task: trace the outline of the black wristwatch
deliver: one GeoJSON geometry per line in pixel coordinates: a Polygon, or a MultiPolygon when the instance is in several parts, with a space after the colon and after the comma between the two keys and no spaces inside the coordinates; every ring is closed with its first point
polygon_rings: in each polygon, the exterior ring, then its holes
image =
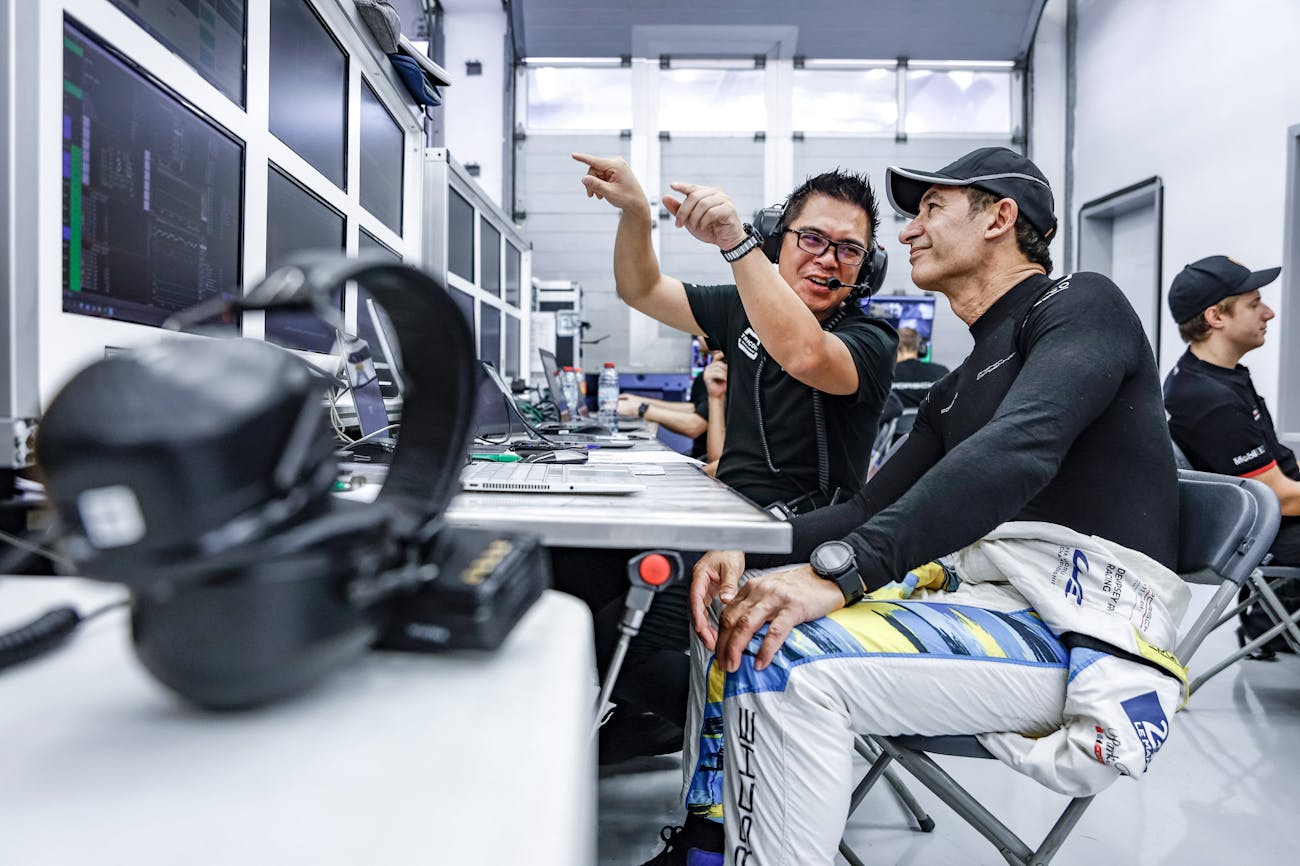
{"type": "Polygon", "coordinates": [[[638,418],[644,419],[645,416],[651,405],[647,402],[642,402],[639,406],[637,412],[638,418]]]}
{"type": "Polygon", "coordinates": [[[823,543],[813,550],[809,561],[814,572],[824,579],[834,582],[840,589],[844,597],[846,606],[853,605],[864,597],[865,589],[857,571],[856,555],[852,547],[846,542],[839,540],[831,540],[823,543]]]}

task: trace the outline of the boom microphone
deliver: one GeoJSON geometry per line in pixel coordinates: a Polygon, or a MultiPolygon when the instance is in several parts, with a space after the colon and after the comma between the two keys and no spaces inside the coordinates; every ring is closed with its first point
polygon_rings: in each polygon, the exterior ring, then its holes
{"type": "Polygon", "coordinates": [[[843,288],[849,288],[854,291],[862,291],[869,287],[867,283],[856,283],[852,284],[844,283],[835,277],[830,277],[827,281],[827,287],[833,291],[843,288]]]}

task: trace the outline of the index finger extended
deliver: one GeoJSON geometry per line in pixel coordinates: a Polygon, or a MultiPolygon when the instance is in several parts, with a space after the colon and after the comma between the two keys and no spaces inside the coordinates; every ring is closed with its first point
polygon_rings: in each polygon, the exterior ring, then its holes
{"type": "Polygon", "coordinates": [[[709,617],[707,609],[712,597],[711,586],[714,576],[708,566],[695,570],[690,588],[689,599],[693,626],[706,648],[712,651],[716,643],[716,631],[709,617]]]}
{"type": "Polygon", "coordinates": [[[692,193],[705,187],[701,186],[703,185],[684,182],[675,182],[670,184],[670,188],[676,191],[688,196],[692,193]]]}
{"type": "Polygon", "coordinates": [[[613,166],[615,161],[613,158],[599,157],[589,154],[573,152],[571,158],[598,170],[605,170],[613,166]]]}

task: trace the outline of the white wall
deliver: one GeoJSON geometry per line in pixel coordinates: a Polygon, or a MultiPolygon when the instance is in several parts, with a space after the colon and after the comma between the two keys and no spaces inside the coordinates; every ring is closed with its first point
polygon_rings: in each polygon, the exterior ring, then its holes
{"type": "Polygon", "coordinates": [[[444,66],[454,83],[444,90],[444,105],[440,110],[444,112],[445,144],[459,164],[477,163],[481,168],[476,181],[498,206],[502,206],[503,182],[503,140],[508,131],[504,129],[503,106],[505,87],[505,52],[506,16],[500,0],[443,0],[445,41],[444,66]],[[466,76],[466,61],[477,60],[482,64],[482,75],[466,76]]]}
{"type": "Polygon", "coordinates": [[[1065,274],[1072,258],[1067,255],[1066,245],[1067,235],[1065,217],[1067,212],[1066,185],[1067,20],[1068,0],[1048,0],[1041,15],[1030,59],[1030,93],[1028,109],[1031,126],[1027,154],[1046,176],[1053,190],[1059,229],[1049,245],[1055,273],[1065,274]]]}
{"type": "MultiPolygon", "coordinates": [[[[1286,129],[1300,121],[1300,77],[1294,59],[1300,28],[1300,2],[1288,0],[1077,0],[1076,95],[1073,207],[1146,178],[1158,174],[1165,182],[1163,292],[1185,263],[1216,253],[1228,254],[1256,270],[1282,264],[1286,129]]],[[[1273,405],[1277,405],[1279,348],[1282,339],[1300,339],[1300,335],[1282,335],[1273,327],[1267,345],[1246,357],[1259,392],[1273,405]]],[[[1182,350],[1179,340],[1166,341],[1159,361],[1162,372],[1168,370],[1182,350]]],[[[1280,281],[1263,290],[1266,302],[1276,309],[1283,305],[1280,281]]]]}

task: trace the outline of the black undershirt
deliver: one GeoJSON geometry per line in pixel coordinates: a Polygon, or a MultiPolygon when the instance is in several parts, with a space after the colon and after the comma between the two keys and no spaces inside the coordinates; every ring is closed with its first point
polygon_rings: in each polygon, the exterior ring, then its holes
{"type": "Polygon", "coordinates": [[[976,345],[965,362],[931,389],[908,440],[851,502],[794,519],[794,552],[786,556],[753,556],[748,562],[753,568],[807,560],[812,548],[829,539],[844,538],[856,549],[859,571],[870,590],[900,577],[906,570],[971,544],[1006,520],[1051,522],[1140,551],[1172,569],[1177,549],[1177,480],[1155,361],[1138,318],[1116,285],[1101,275],[1081,272],[1056,283],[1046,276],[1031,276],[1004,295],[970,327],[976,345]]]}

